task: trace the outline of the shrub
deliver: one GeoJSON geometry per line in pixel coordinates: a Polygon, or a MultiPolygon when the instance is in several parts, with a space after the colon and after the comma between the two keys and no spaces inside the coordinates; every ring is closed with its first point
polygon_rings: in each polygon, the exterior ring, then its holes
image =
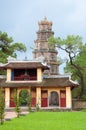
{"type": "Polygon", "coordinates": [[[4,114],[5,116],[4,112],[5,114],[5,108],[4,97],[3,90],[4,89],[0,88],[0,120],[1,126],[4,122],[4,114]]]}

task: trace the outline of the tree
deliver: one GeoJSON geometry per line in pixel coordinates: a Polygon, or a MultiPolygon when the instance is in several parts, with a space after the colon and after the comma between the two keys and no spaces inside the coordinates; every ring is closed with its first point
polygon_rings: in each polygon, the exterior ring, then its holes
{"type": "Polygon", "coordinates": [[[4,97],[3,90],[4,89],[0,88],[0,120],[1,126],[4,122],[4,114],[5,116],[4,112],[5,114],[5,108],[4,97]]]}
{"type": "Polygon", "coordinates": [[[60,37],[56,38],[53,37],[53,36],[49,38],[48,43],[57,47],[58,48],[59,48],[67,53],[68,57],[67,59],[66,66],[65,70],[68,72],[71,72],[72,73],[72,77],[78,80],[80,84],[81,88],[80,95],[79,93],[79,98],[81,98],[83,96],[85,88],[85,84],[86,70],[86,66],[85,68],[86,64],[86,43],[85,45],[82,41],[82,37],[78,36],[78,35],[76,36],[72,35],[68,35],[66,39],[61,39],[60,37]]]}
{"type": "Polygon", "coordinates": [[[8,36],[9,35],[5,32],[2,33],[0,30],[0,62],[5,63],[6,63],[7,57],[9,56],[16,57],[16,51],[24,51],[25,53],[26,49],[26,48],[24,44],[20,43],[13,43],[13,38],[8,36]]]}
{"type": "Polygon", "coordinates": [[[20,105],[21,102],[18,96],[17,91],[15,88],[14,93],[14,99],[15,107],[15,111],[17,114],[18,119],[19,117],[21,112],[20,105]]]}
{"type": "Polygon", "coordinates": [[[29,96],[28,94],[27,101],[28,111],[31,112],[31,101],[32,99],[31,90],[30,88],[29,96]]]}
{"type": "Polygon", "coordinates": [[[78,70],[71,66],[69,62],[66,63],[65,72],[71,72],[73,74],[72,77],[73,79],[77,79],[80,85],[79,88],[78,88],[75,90],[73,90],[73,96],[75,92],[76,95],[76,92],[79,96],[79,98],[85,98],[86,100],[86,86],[85,88],[86,84],[86,79],[85,81],[86,77],[86,45],[83,45],[84,49],[83,47],[83,51],[76,56],[74,63],[75,64],[80,67],[80,70],[81,74],[79,74],[78,70]]]}
{"type": "Polygon", "coordinates": [[[27,101],[29,94],[27,90],[26,89],[22,89],[19,94],[19,97],[21,102],[21,106],[26,106],[27,105],[27,101]]]}

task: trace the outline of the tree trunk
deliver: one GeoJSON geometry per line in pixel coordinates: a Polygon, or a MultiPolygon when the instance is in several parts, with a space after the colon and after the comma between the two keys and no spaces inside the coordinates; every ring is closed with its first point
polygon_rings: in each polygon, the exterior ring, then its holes
{"type": "Polygon", "coordinates": [[[84,93],[84,87],[85,89],[84,82],[84,77],[83,76],[80,78],[81,82],[81,91],[79,97],[79,99],[81,99],[84,93]]]}

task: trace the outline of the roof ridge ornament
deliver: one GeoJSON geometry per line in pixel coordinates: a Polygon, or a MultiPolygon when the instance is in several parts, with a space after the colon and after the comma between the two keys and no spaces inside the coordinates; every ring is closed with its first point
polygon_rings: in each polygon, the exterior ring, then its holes
{"type": "Polygon", "coordinates": [[[45,15],[44,18],[45,22],[47,19],[47,17],[45,15]]]}
{"type": "Polygon", "coordinates": [[[16,58],[9,56],[8,56],[7,60],[9,61],[7,62],[16,61],[16,58]]]}

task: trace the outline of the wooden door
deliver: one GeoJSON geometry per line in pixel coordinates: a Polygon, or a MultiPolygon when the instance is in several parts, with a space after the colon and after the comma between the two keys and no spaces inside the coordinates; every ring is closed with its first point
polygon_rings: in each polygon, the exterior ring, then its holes
{"type": "Polygon", "coordinates": [[[41,107],[47,107],[48,105],[48,94],[47,90],[42,90],[41,93],[41,107]]]}
{"type": "Polygon", "coordinates": [[[65,90],[61,90],[60,93],[60,107],[66,107],[66,91],[65,90]]]}
{"type": "Polygon", "coordinates": [[[31,88],[31,107],[36,107],[36,88],[31,88]]]}
{"type": "Polygon", "coordinates": [[[10,107],[15,107],[14,98],[14,88],[10,88],[10,107]]]}

